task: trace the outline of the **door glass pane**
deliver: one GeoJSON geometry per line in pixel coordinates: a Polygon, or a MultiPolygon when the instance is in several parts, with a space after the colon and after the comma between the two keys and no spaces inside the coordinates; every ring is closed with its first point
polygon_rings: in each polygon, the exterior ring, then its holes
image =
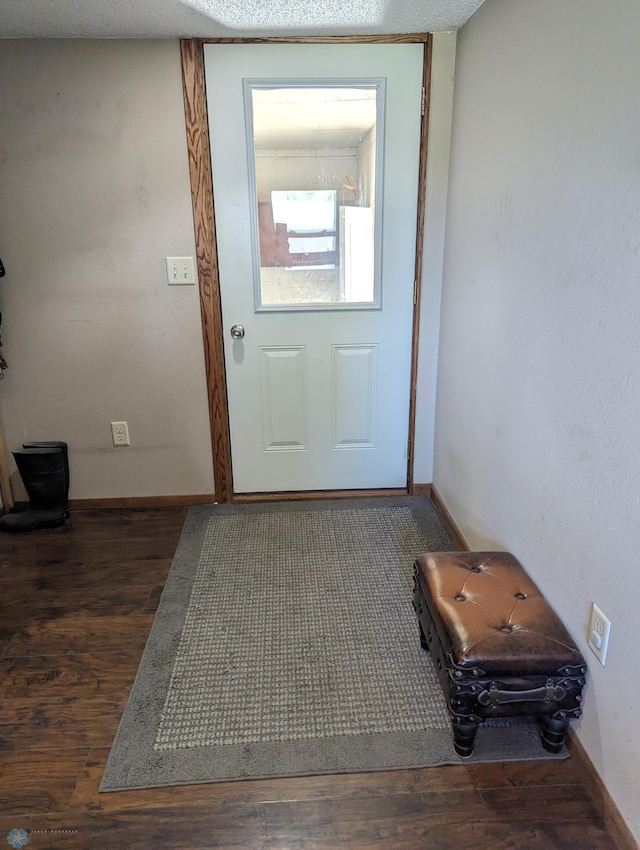
{"type": "Polygon", "coordinates": [[[351,85],[311,84],[281,86],[262,82],[245,82],[245,102],[250,145],[249,166],[252,197],[256,310],[376,307],[380,304],[379,265],[380,221],[376,220],[376,199],[380,205],[381,179],[381,114],[383,81],[351,85]]]}

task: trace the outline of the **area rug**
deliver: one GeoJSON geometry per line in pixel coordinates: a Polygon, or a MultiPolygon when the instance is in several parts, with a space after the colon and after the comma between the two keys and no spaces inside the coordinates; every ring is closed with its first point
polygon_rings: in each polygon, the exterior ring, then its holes
{"type": "MultiPolygon", "coordinates": [[[[411,604],[413,562],[420,552],[452,550],[452,544],[428,499],[415,497],[245,505],[200,506],[190,509],[136,679],[110,754],[101,785],[103,791],[252,778],[379,770],[461,763],[454,751],[447,710],[430,657],[420,648],[417,620],[411,604]]],[[[513,723],[480,728],[472,761],[491,761],[547,758],[534,724],[513,723]]]]}

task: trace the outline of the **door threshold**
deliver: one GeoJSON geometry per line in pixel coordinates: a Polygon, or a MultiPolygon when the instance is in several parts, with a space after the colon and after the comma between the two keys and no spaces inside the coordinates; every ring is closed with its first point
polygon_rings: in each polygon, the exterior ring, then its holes
{"type": "Polygon", "coordinates": [[[263,493],[243,493],[233,494],[230,501],[234,503],[253,503],[262,502],[343,499],[398,496],[405,496],[410,494],[408,488],[404,488],[340,490],[302,491],[263,493]]]}

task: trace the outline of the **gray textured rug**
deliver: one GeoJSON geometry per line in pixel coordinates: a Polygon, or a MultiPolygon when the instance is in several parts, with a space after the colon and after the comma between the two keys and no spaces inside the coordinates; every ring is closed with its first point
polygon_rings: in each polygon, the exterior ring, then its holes
{"type": "MultiPolygon", "coordinates": [[[[415,767],[461,762],[454,751],[446,707],[431,661],[420,647],[417,622],[411,603],[412,564],[419,552],[451,550],[451,543],[428,500],[410,497],[232,506],[202,506],[190,510],[143,658],[100,785],[102,791],[236,779],[415,767]]],[[[522,723],[499,728],[483,727],[478,734],[473,760],[482,761],[549,757],[540,746],[536,727],[522,723]]]]}

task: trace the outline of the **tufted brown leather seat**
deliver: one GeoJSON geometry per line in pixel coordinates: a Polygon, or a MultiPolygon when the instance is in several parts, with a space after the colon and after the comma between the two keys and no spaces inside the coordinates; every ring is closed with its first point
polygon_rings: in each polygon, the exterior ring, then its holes
{"type": "Polygon", "coordinates": [[[465,552],[457,553],[424,554],[417,559],[417,564],[439,617],[440,640],[449,645],[455,662],[462,668],[480,667],[488,674],[492,672],[517,674],[526,669],[528,673],[546,673],[553,668],[584,663],[581,654],[562,623],[513,554],[500,552],[465,552]]]}
{"type": "Polygon", "coordinates": [[[582,655],[559,618],[514,556],[506,552],[424,553],[416,559],[414,581],[414,606],[419,618],[422,646],[429,650],[436,665],[452,717],[456,751],[464,757],[471,754],[478,723],[487,718],[523,714],[535,715],[541,723],[543,747],[557,753],[563,745],[569,717],[579,716],[586,665],[582,655]]]}

